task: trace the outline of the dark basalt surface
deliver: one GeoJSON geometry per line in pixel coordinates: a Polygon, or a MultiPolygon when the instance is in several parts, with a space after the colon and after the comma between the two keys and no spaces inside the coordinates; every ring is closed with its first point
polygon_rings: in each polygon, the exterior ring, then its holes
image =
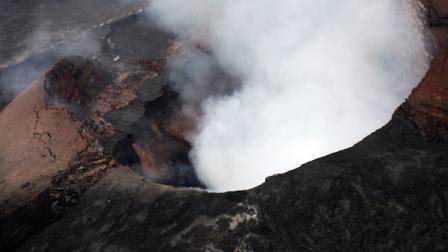
{"type": "Polygon", "coordinates": [[[448,148],[447,144],[427,143],[404,118],[397,115],[389,124],[353,147],[309,163],[294,171],[268,178],[266,183],[251,191],[217,194],[161,187],[144,182],[133,174],[120,170],[110,173],[97,184],[85,193],[79,206],[65,219],[47,229],[27,242],[22,251],[98,250],[103,251],[197,251],[211,250],[222,251],[434,251],[446,251],[448,234],[447,209],[448,186],[445,182],[448,178],[448,148]]]}
{"type": "Polygon", "coordinates": [[[52,45],[57,44],[66,40],[70,41],[74,36],[80,32],[87,31],[102,23],[107,24],[108,22],[128,16],[128,14],[146,6],[146,1],[140,0],[125,1],[121,0],[61,0],[56,2],[49,0],[4,0],[0,2],[0,32],[2,35],[0,39],[0,68],[11,66],[20,62],[24,58],[34,55],[39,51],[49,49],[52,45]],[[45,33],[44,36],[39,36],[38,32],[45,33]]]}
{"type": "Polygon", "coordinates": [[[168,40],[172,39],[172,36],[153,27],[152,23],[144,14],[139,12],[148,3],[144,0],[114,0],[110,1],[100,0],[90,0],[82,1],[66,0],[55,2],[51,1],[19,0],[5,0],[0,3],[0,32],[1,36],[0,41],[0,110],[31,83],[38,75],[47,70],[60,59],[73,54],[97,59],[103,63],[111,64],[118,55],[120,60],[135,59],[148,59],[155,60],[161,58],[168,40]],[[69,11],[70,18],[66,18],[69,11]]]}
{"type": "Polygon", "coordinates": [[[103,88],[112,82],[112,73],[110,73],[97,62],[87,60],[81,57],[72,56],[58,61],[46,75],[44,86],[47,95],[46,102],[50,104],[67,104],[80,107],[86,107],[103,88]]]}
{"type": "MultiPolygon", "coordinates": [[[[60,172],[53,178],[51,187],[38,195],[35,199],[6,216],[0,216],[0,246],[3,251],[10,251],[17,247],[27,239],[47,226],[62,219],[72,207],[76,206],[83,192],[98,181],[108,170],[117,167],[117,163],[111,156],[93,151],[86,150],[79,154],[77,158],[71,162],[70,167],[65,171],[60,172]]],[[[24,186],[30,186],[25,184],[24,186]]]]}
{"type": "Polygon", "coordinates": [[[121,164],[129,167],[148,178],[161,183],[179,186],[204,187],[197,178],[188,158],[188,154],[191,148],[190,144],[184,139],[183,128],[176,126],[188,123],[181,113],[182,103],[178,95],[169,87],[167,78],[162,65],[149,60],[116,64],[108,67],[96,60],[91,60],[75,56],[62,59],[56,63],[53,67],[45,76],[44,89],[46,94],[45,101],[48,105],[55,104],[61,104],[68,107],[72,114],[83,123],[85,130],[91,131],[99,148],[111,155],[121,164]],[[150,157],[151,164],[146,163],[146,157],[150,157]],[[123,80],[120,76],[127,76],[123,80]]]}
{"type": "MultiPolygon", "coordinates": [[[[9,251],[16,248],[32,235],[65,216],[73,207],[77,205],[82,194],[109,170],[120,165],[123,170],[127,166],[147,179],[177,186],[203,187],[188,160],[188,153],[191,147],[183,138],[169,127],[182,120],[176,113],[181,105],[176,93],[170,90],[164,67],[167,51],[173,40],[172,36],[153,27],[143,14],[132,14],[95,30],[95,34],[100,38],[102,44],[100,51],[87,57],[71,56],[59,59],[61,55],[57,49],[38,53],[22,63],[0,70],[0,84],[7,80],[16,80],[17,75],[32,67],[33,72],[22,77],[20,81],[29,82],[38,75],[34,70],[41,71],[55,63],[46,73],[44,77],[45,102],[47,106],[58,105],[66,106],[73,115],[73,120],[81,123],[80,137],[89,142],[89,148],[78,154],[68,168],[63,167],[61,172],[54,177],[49,187],[33,199],[17,209],[2,209],[9,214],[0,216],[0,251],[9,251]],[[141,157],[134,151],[134,144],[138,142],[144,145],[143,153],[158,156],[154,167],[164,172],[163,176],[152,177],[145,173],[145,168],[141,164],[141,157]],[[157,125],[156,129],[152,130],[152,125],[157,125]]],[[[9,100],[15,93],[7,94],[9,100]]]]}

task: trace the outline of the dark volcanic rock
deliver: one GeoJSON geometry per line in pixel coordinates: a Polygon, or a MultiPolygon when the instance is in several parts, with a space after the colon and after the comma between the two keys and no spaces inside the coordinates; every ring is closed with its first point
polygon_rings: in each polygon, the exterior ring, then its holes
{"type": "MultiPolygon", "coordinates": [[[[151,101],[162,100],[171,108],[163,115],[174,119],[172,104],[180,105],[177,96],[166,95],[164,90],[168,90],[164,64],[166,54],[161,53],[171,45],[171,37],[155,29],[149,29],[145,35],[154,41],[148,40],[131,54],[126,54],[118,61],[108,60],[108,55],[116,55],[118,48],[123,48],[130,40],[115,41],[125,30],[132,30],[132,24],[140,28],[140,36],[143,31],[144,22],[135,25],[140,20],[137,15],[129,17],[126,25],[112,23],[107,27],[113,27],[114,35],[105,39],[105,43],[113,43],[115,48],[104,48],[100,54],[93,56],[98,59],[72,56],[61,59],[45,74],[38,78],[33,85],[15,99],[1,113],[0,124],[3,130],[0,154],[0,251],[10,251],[22,244],[24,240],[65,216],[77,204],[84,191],[95,183],[105,172],[121,163],[120,169],[127,169],[128,165],[142,174],[143,169],[139,169],[145,156],[152,155],[153,149],[140,149],[137,156],[134,137],[126,138],[131,134],[147,131],[140,122],[147,122],[151,120],[146,110],[151,110],[151,101]],[[145,54],[139,58],[139,53],[146,51],[158,50],[150,54],[145,54]]],[[[201,186],[192,168],[187,171],[182,167],[182,171],[177,173],[175,165],[165,168],[166,164],[177,163],[180,159],[189,165],[187,154],[190,146],[180,137],[164,134],[157,140],[171,148],[158,148],[158,158],[154,168],[160,172],[167,170],[163,177],[150,177],[161,183],[180,185],[201,186]],[[189,179],[170,179],[175,176],[189,179]]],[[[171,127],[172,123],[166,122],[161,129],[171,127]]],[[[135,139],[141,139],[137,133],[135,139]]]]}
{"type": "Polygon", "coordinates": [[[96,59],[108,65],[118,61],[123,61],[131,59],[139,60],[143,59],[158,60],[166,56],[166,46],[172,38],[172,35],[157,29],[147,17],[141,12],[147,4],[146,0],[135,0],[131,1],[113,0],[105,4],[106,0],[88,0],[84,1],[64,0],[56,3],[49,1],[11,1],[7,0],[0,3],[0,9],[9,9],[13,11],[0,13],[0,32],[2,36],[0,40],[0,88],[0,110],[31,83],[39,74],[47,70],[61,58],[71,55],[76,55],[96,59]],[[70,15],[66,16],[65,8],[70,9],[70,15]]]}
{"type": "Polygon", "coordinates": [[[87,106],[100,91],[112,81],[111,73],[109,73],[97,62],[91,60],[87,60],[81,57],[74,56],[72,57],[65,58],[56,63],[50,71],[46,75],[44,86],[47,95],[46,98],[46,102],[50,104],[65,104],[83,106],[87,106]]]}
{"type": "Polygon", "coordinates": [[[93,133],[101,147],[107,153],[112,154],[120,164],[131,167],[138,172],[151,179],[163,183],[185,186],[203,187],[196,177],[188,158],[188,154],[191,148],[190,144],[185,140],[187,132],[193,130],[194,122],[182,113],[182,103],[177,94],[168,86],[168,81],[162,65],[150,60],[130,61],[125,64],[117,63],[108,68],[104,67],[100,62],[73,56],[61,60],[46,74],[44,86],[46,93],[46,103],[51,104],[63,104],[83,123],[83,127],[93,133]]]}
{"type": "Polygon", "coordinates": [[[146,6],[147,2],[143,0],[124,1],[120,0],[63,0],[55,2],[50,0],[4,0],[0,2],[0,21],[1,25],[0,30],[1,35],[0,42],[1,45],[0,50],[0,68],[13,65],[38,52],[50,49],[56,44],[72,39],[81,32],[90,30],[94,27],[103,23],[103,25],[124,17],[128,16],[130,12],[135,12],[146,6]]]}
{"type": "Polygon", "coordinates": [[[405,142],[391,130],[384,128],[353,148],[304,165],[300,169],[281,175],[269,178],[265,184],[251,191],[222,194],[212,194],[159,187],[139,181],[137,177],[118,171],[109,175],[85,194],[81,205],[70,217],[30,240],[23,250],[43,248],[50,251],[84,249],[90,250],[169,251],[202,251],[206,250],[239,251],[358,251],[443,251],[447,250],[446,235],[447,226],[446,217],[447,212],[446,203],[448,189],[445,182],[448,177],[448,147],[423,142],[418,136],[412,136],[414,143],[405,142]],[[64,231],[66,226],[70,226],[70,231],[64,231]]]}
{"type": "Polygon", "coordinates": [[[9,251],[19,246],[29,237],[49,225],[61,219],[71,208],[77,204],[82,193],[88,188],[93,185],[110,169],[114,168],[118,165],[111,157],[98,152],[86,149],[77,155],[77,156],[69,165],[68,169],[60,172],[54,177],[49,188],[41,193],[32,201],[8,215],[0,217],[0,242],[2,251],[9,251]]]}

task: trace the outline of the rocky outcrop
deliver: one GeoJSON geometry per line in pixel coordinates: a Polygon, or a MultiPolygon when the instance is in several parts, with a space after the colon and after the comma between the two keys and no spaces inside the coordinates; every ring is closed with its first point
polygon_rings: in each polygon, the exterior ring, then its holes
{"type": "Polygon", "coordinates": [[[56,63],[50,71],[46,73],[44,87],[46,94],[45,100],[49,104],[65,104],[72,106],[86,107],[100,91],[106,87],[110,83],[112,79],[110,75],[106,70],[101,68],[100,63],[79,57],[72,56],[74,57],[65,58],[56,63]]]}
{"type": "Polygon", "coordinates": [[[0,152],[3,159],[1,163],[1,194],[0,231],[2,239],[0,243],[2,250],[9,250],[19,245],[22,241],[46,226],[62,218],[76,204],[83,193],[112,168],[129,169],[142,175],[142,179],[148,179],[162,183],[184,186],[202,187],[188,159],[189,143],[184,140],[186,131],[190,129],[182,124],[191,124],[182,113],[180,101],[175,93],[170,89],[161,64],[150,60],[132,61],[120,63],[105,67],[100,62],[79,57],[68,57],[59,61],[28,90],[19,96],[0,113],[0,125],[5,131],[1,143],[4,147],[0,152]],[[24,126],[16,126],[20,120],[24,126]],[[35,144],[29,145],[30,138],[35,144]],[[26,151],[26,155],[21,152],[21,148],[26,151]]]}
{"type": "MultiPolygon", "coordinates": [[[[113,48],[106,48],[94,59],[72,56],[60,60],[0,112],[1,141],[0,164],[0,250],[8,251],[20,245],[24,240],[65,216],[79,201],[82,194],[113,168],[130,169],[147,179],[176,185],[201,186],[188,160],[189,144],[183,139],[188,128],[180,127],[186,119],[180,112],[181,104],[177,96],[168,86],[164,65],[165,58],[164,49],[170,46],[171,37],[154,29],[149,29],[146,34],[153,36],[155,42],[145,41],[146,46],[116,61],[110,58],[118,53],[117,48],[127,41],[116,42],[114,36],[120,37],[123,30],[142,20],[133,15],[125,22],[112,25],[110,43],[115,43],[113,48]],[[158,52],[137,58],[137,54],[149,48],[158,52]]],[[[141,29],[148,26],[141,23],[131,30],[141,29]]]]}

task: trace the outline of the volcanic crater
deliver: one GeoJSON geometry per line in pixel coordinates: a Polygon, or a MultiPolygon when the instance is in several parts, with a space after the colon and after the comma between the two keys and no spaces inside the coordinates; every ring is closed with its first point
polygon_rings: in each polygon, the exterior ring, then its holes
{"type": "MultiPolygon", "coordinates": [[[[177,37],[143,23],[146,15],[135,13],[109,23],[103,35],[101,50],[89,56],[68,56],[48,64],[48,69],[12,100],[8,96],[0,115],[0,250],[5,251],[294,251],[300,250],[311,251],[444,251],[448,250],[447,236],[448,166],[448,73],[447,63],[448,5],[442,0],[422,1],[426,8],[427,24],[438,43],[428,73],[408,98],[395,112],[390,122],[352,147],[308,163],[295,170],[267,178],[265,183],[251,190],[222,193],[210,193],[192,188],[206,189],[191,163],[188,155],[192,147],[189,140],[202,116],[199,106],[181,98],[169,76],[168,61],[183,54],[177,37]],[[145,42],[137,42],[128,34],[138,34],[145,42]]],[[[213,77],[227,82],[234,80],[218,69],[213,77]]],[[[196,46],[195,50],[208,51],[203,46],[196,46]]],[[[10,72],[11,65],[0,70],[10,72]]]]}

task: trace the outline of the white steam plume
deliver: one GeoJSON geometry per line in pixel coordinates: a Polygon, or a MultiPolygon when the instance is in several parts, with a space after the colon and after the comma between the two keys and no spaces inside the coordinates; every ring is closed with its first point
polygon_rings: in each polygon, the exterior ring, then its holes
{"type": "Polygon", "coordinates": [[[191,156],[200,178],[213,190],[220,191],[246,189],[262,183],[267,176],[287,171],[315,158],[350,146],[387,122],[393,111],[404,99],[426,71],[429,58],[425,51],[423,26],[420,20],[418,7],[412,0],[278,0],[153,0],[150,9],[151,15],[157,19],[161,26],[183,37],[198,37],[209,49],[220,65],[232,75],[241,77],[242,87],[231,95],[210,97],[203,102],[204,115],[197,133],[192,137],[193,149],[191,156]]]}

